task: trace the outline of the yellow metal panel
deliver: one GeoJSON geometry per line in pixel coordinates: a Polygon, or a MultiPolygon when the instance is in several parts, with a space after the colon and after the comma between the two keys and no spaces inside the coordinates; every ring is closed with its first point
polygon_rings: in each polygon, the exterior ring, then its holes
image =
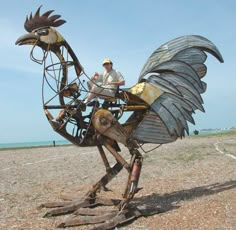
{"type": "Polygon", "coordinates": [[[129,92],[137,96],[141,99],[148,103],[150,105],[159,97],[163,94],[163,91],[156,87],[151,84],[144,82],[137,84],[131,88],[130,87],[129,92]]]}
{"type": "Polygon", "coordinates": [[[131,94],[138,95],[142,93],[144,89],[145,85],[144,81],[143,83],[139,83],[132,87],[128,90],[131,94]]]}

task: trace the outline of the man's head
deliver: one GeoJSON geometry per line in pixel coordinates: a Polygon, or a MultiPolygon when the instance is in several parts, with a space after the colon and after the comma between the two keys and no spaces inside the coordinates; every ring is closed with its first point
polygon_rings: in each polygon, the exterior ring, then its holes
{"type": "Polygon", "coordinates": [[[104,59],[103,62],[103,67],[107,70],[105,71],[110,72],[113,66],[113,64],[111,60],[109,59],[104,59]]]}

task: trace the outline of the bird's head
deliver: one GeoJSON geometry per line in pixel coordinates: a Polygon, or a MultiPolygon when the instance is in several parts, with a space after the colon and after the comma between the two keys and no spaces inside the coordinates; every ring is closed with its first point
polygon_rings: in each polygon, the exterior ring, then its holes
{"type": "Polygon", "coordinates": [[[61,15],[54,15],[50,16],[53,11],[53,10],[48,11],[41,15],[40,16],[40,12],[41,6],[40,6],[33,17],[32,12],[29,17],[27,15],[24,25],[25,29],[29,33],[24,35],[17,39],[16,44],[17,45],[29,45],[38,46],[44,49],[50,49],[51,46],[51,48],[60,46],[65,41],[61,34],[54,28],[60,26],[66,22],[65,20],[60,19],[61,15]]]}

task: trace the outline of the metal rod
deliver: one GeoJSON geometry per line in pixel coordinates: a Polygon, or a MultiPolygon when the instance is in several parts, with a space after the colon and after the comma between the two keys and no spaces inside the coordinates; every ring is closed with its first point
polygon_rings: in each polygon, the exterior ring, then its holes
{"type": "Polygon", "coordinates": [[[101,145],[99,145],[97,146],[102,159],[104,164],[106,168],[106,171],[110,170],[110,165],[104,151],[101,145]]]}
{"type": "Polygon", "coordinates": [[[112,146],[107,143],[104,143],[104,145],[111,154],[115,157],[117,161],[121,163],[129,172],[130,170],[130,166],[123,158],[118,152],[117,153],[113,147],[112,149],[112,146]]]}
{"type": "Polygon", "coordinates": [[[132,199],[135,194],[138,190],[137,185],[138,187],[139,178],[142,166],[143,157],[142,156],[137,149],[133,153],[133,154],[130,161],[130,165],[131,169],[129,174],[127,184],[123,196],[125,199],[126,200],[125,203],[128,203],[130,199],[132,199]]]}
{"type": "Polygon", "coordinates": [[[124,111],[132,111],[147,110],[148,108],[148,106],[144,105],[128,105],[130,106],[125,105],[124,107],[124,111]]]}
{"type": "Polygon", "coordinates": [[[93,184],[93,187],[87,194],[88,197],[92,198],[96,197],[96,193],[101,187],[105,187],[117,174],[121,171],[123,167],[121,163],[118,162],[108,171],[107,172],[94,186],[93,184]]]}
{"type": "Polygon", "coordinates": [[[72,108],[76,108],[79,106],[77,105],[46,105],[45,104],[44,109],[59,109],[72,108]]]}

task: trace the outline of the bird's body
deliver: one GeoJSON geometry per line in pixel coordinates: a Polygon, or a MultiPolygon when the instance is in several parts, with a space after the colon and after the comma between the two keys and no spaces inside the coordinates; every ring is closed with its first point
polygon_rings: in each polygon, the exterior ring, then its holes
{"type": "MultiPolygon", "coordinates": [[[[43,60],[35,60],[32,50],[31,58],[44,65],[43,90],[43,101],[45,113],[54,130],[74,144],[81,147],[92,146],[97,146],[106,168],[106,173],[97,184],[93,186],[82,203],[74,202],[67,203],[57,202],[44,204],[45,207],[59,207],[49,211],[46,216],[55,215],[77,211],[81,208],[107,203],[99,201],[96,195],[97,191],[104,187],[123,167],[127,169],[129,175],[122,201],[109,200],[109,204],[119,204],[119,212],[107,214],[103,217],[98,214],[98,220],[93,223],[102,223],[98,229],[108,229],[114,227],[120,223],[142,215],[142,211],[135,212],[128,205],[138,190],[138,183],[143,159],[139,149],[145,143],[163,144],[175,141],[178,137],[182,137],[189,133],[187,121],[194,124],[192,115],[197,109],[204,111],[201,94],[206,91],[206,84],[202,80],[206,73],[206,67],[204,63],[207,57],[206,52],[212,53],[221,63],[223,59],[216,46],[204,37],[194,35],[188,36],[183,36],[166,43],[153,52],[145,64],[135,85],[127,89],[122,89],[112,98],[108,97],[103,101],[96,101],[90,106],[86,105],[81,98],[83,91],[88,91],[81,79],[87,76],[81,64],[72,49],[63,37],[55,28],[66,22],[60,19],[60,15],[50,16],[52,10],[40,15],[40,7],[35,14],[26,19],[25,28],[29,33],[18,39],[16,43],[20,45],[28,44],[41,47],[44,52],[43,60]],[[129,150],[131,157],[130,163],[126,161],[119,152],[118,142],[124,144],[129,150]],[[103,146],[115,157],[117,163],[111,168],[104,151],[103,146]],[[124,123],[118,122],[126,111],[133,112],[124,123]],[[71,68],[75,77],[71,78],[71,68]],[[51,60],[50,65],[47,60],[51,60]]],[[[82,224],[81,219],[71,221],[71,220],[61,223],[60,227],[82,224]]]]}

